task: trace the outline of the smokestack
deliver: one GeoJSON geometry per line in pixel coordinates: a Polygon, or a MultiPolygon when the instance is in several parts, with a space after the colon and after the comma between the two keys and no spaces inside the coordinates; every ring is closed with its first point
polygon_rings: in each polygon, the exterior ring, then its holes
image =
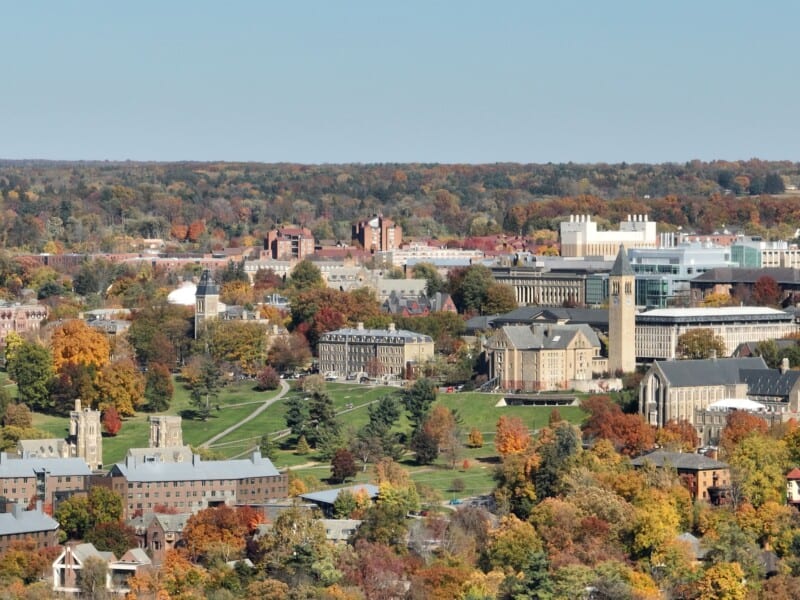
{"type": "Polygon", "coordinates": [[[784,357],[781,362],[780,366],[780,370],[781,374],[785,374],[790,368],[789,359],[786,357],[784,357]]]}

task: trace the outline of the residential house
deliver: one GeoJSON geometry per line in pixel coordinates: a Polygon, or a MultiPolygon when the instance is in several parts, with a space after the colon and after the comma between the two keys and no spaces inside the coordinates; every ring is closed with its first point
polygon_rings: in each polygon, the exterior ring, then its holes
{"type": "Polygon", "coordinates": [[[642,468],[649,464],[659,469],[668,468],[675,469],[683,484],[690,492],[694,500],[703,500],[718,504],[724,501],[730,489],[730,469],[727,464],[713,459],[701,454],[691,453],[671,452],[658,450],[638,457],[631,460],[632,465],[637,468],[642,468]]]}
{"type": "Polygon", "coordinates": [[[80,580],[82,571],[91,558],[106,563],[107,569],[105,584],[105,589],[109,592],[116,594],[126,594],[131,591],[128,582],[139,570],[151,567],[151,561],[145,551],[139,548],[128,550],[120,559],[116,558],[112,552],[100,552],[92,543],[68,544],[53,563],[53,591],[70,594],[81,594],[80,580]]]}

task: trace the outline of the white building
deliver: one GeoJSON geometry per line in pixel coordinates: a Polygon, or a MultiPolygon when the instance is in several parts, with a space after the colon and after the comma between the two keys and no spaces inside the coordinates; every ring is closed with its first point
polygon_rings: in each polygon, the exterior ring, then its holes
{"type": "Polygon", "coordinates": [[[654,248],[658,246],[658,239],[656,222],[650,221],[648,215],[628,215],[627,220],[620,223],[619,231],[598,231],[596,222],[591,220],[591,215],[571,215],[569,221],[560,223],[561,255],[565,257],[602,256],[610,260],[616,258],[620,244],[626,249],[635,248],[654,248]]]}
{"type": "Polygon", "coordinates": [[[746,306],[742,307],[701,308],[680,308],[658,309],[636,314],[635,344],[637,360],[660,360],[680,358],[675,354],[679,336],[693,329],[703,328],[710,329],[725,342],[725,356],[730,356],[740,343],[782,338],[798,332],[798,327],[791,313],[770,308],[746,306]]]}

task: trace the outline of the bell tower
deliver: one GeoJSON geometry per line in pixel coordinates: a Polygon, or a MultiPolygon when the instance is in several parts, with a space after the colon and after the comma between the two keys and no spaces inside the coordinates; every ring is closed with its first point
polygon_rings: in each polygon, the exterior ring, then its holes
{"type": "Polygon", "coordinates": [[[202,274],[196,291],[195,318],[195,340],[199,337],[206,320],[217,318],[218,314],[219,300],[219,287],[212,277],[209,270],[205,269],[202,274]]]}
{"type": "Polygon", "coordinates": [[[609,318],[608,363],[609,371],[612,376],[619,371],[627,373],[635,370],[636,366],[635,341],[635,274],[630,263],[624,246],[620,245],[616,259],[609,275],[609,318]]]}

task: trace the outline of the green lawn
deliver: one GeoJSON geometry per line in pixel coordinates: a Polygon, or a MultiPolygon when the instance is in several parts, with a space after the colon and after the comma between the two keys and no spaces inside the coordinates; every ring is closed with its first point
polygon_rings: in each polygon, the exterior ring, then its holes
{"type": "MultiPolygon", "coordinates": [[[[460,414],[464,442],[469,431],[475,426],[484,436],[483,448],[464,448],[455,469],[450,469],[441,458],[434,465],[418,467],[410,459],[405,463],[412,477],[430,499],[470,496],[489,492],[494,486],[491,475],[496,459],[493,442],[496,423],[501,415],[518,416],[533,430],[547,426],[553,407],[518,406],[496,407],[503,395],[472,392],[439,394],[437,401],[460,414]],[[453,482],[456,478],[463,483],[463,491],[453,492],[453,482]],[[463,469],[463,460],[469,461],[468,469],[463,469]]],[[[263,402],[278,392],[256,392],[251,381],[234,382],[222,389],[218,397],[211,400],[212,410],[208,420],[183,418],[184,443],[197,446],[249,415],[263,402]]],[[[242,456],[255,448],[264,434],[274,434],[285,429],[286,400],[293,396],[307,397],[306,393],[295,389],[255,418],[214,443],[210,448],[228,458],[242,456]]],[[[384,395],[398,393],[400,389],[391,387],[376,387],[347,383],[329,383],[326,389],[332,399],[345,432],[355,432],[368,422],[368,405],[384,395]]],[[[141,413],[125,420],[118,436],[104,438],[104,463],[108,465],[123,459],[129,447],[147,447],[149,434],[148,413],[141,413]]],[[[313,453],[305,456],[294,455],[293,448],[278,449],[274,462],[278,468],[291,468],[306,481],[311,489],[327,487],[331,467],[321,460],[313,453]]],[[[55,438],[68,434],[68,419],[34,414],[34,426],[50,432],[55,438]]],[[[169,410],[162,414],[185,414],[192,409],[188,391],[176,380],[174,396],[169,410]]],[[[558,407],[561,417],[578,425],[586,415],[577,407],[558,407]]],[[[372,474],[369,468],[366,473],[359,472],[355,482],[370,482],[372,474]]],[[[397,427],[398,431],[409,431],[407,417],[403,415],[397,427]]]]}

